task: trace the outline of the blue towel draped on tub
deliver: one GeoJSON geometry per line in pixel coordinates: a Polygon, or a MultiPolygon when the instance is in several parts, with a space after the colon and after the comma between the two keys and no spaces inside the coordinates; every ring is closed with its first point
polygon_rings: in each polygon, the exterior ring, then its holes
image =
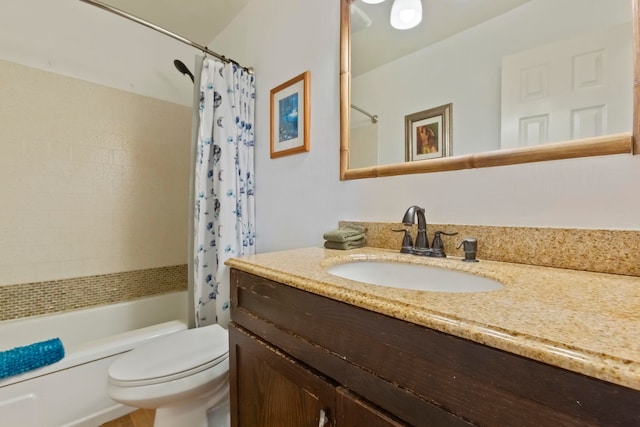
{"type": "Polygon", "coordinates": [[[17,347],[6,351],[0,352],[0,379],[12,376],[52,364],[60,360],[64,357],[64,348],[59,337],[45,341],[39,342],[25,346],[17,347]]]}

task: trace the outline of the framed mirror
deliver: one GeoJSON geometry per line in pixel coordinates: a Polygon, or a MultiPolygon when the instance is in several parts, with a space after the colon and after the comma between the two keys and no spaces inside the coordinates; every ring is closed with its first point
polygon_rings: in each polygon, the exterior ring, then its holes
{"type": "Polygon", "coordinates": [[[341,120],[340,179],[354,179],[486,167],[571,158],[640,152],[638,106],[640,102],[639,41],[639,0],[589,0],[588,6],[579,0],[495,0],[467,2],[441,2],[422,0],[423,20],[417,27],[409,30],[393,30],[389,23],[389,14],[393,0],[371,5],[358,0],[341,0],[340,116],[341,120]],[[435,139],[448,144],[447,149],[435,148],[446,155],[434,157],[419,151],[408,156],[406,150],[420,149],[418,132],[428,131],[435,139]],[[423,122],[410,120],[423,112],[436,111],[444,104],[449,108],[448,132],[439,132],[439,117],[425,117],[423,122]]]}

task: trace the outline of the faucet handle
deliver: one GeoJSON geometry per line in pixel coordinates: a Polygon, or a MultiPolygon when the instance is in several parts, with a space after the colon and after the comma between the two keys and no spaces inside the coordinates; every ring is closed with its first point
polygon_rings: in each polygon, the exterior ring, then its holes
{"type": "Polygon", "coordinates": [[[434,234],[434,240],[433,238],[432,248],[434,252],[434,257],[446,257],[444,250],[444,245],[442,240],[441,235],[452,236],[459,234],[455,232],[450,233],[441,231],[436,231],[434,234]]]}
{"type": "Polygon", "coordinates": [[[468,262],[480,262],[476,259],[477,251],[477,238],[464,238],[456,247],[457,249],[464,245],[465,259],[464,257],[463,261],[468,262]]]}
{"type": "Polygon", "coordinates": [[[410,230],[408,229],[392,229],[393,232],[404,232],[404,234],[402,244],[400,251],[402,253],[412,253],[413,245],[412,236],[411,238],[410,230]]]}

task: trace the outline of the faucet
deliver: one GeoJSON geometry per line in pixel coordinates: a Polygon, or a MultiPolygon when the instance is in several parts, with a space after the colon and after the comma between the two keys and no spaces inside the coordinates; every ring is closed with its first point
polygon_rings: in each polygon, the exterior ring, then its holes
{"type": "Polygon", "coordinates": [[[414,224],[416,220],[416,216],[417,214],[418,229],[416,239],[413,248],[414,253],[430,249],[427,234],[427,225],[425,215],[425,209],[418,206],[414,205],[408,208],[403,217],[402,222],[405,226],[410,226],[414,224]]]}
{"type": "Polygon", "coordinates": [[[453,236],[458,233],[448,233],[441,231],[437,231],[434,236],[433,248],[430,247],[427,232],[427,225],[424,208],[414,205],[408,208],[403,217],[402,222],[404,226],[411,226],[415,223],[417,218],[418,229],[415,244],[411,245],[412,243],[408,229],[394,230],[393,231],[405,232],[402,245],[401,252],[432,257],[446,257],[442,240],[441,235],[453,236]]]}

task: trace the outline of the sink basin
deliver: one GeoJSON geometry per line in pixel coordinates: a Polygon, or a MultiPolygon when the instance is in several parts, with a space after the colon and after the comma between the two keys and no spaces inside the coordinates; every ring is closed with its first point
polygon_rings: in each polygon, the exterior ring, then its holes
{"type": "Polygon", "coordinates": [[[326,269],[331,274],[344,278],[370,284],[403,289],[438,292],[456,292],[461,293],[491,291],[503,289],[503,285],[497,281],[487,278],[464,272],[443,269],[420,265],[391,262],[369,261],[359,261],[333,265],[326,269]]]}

